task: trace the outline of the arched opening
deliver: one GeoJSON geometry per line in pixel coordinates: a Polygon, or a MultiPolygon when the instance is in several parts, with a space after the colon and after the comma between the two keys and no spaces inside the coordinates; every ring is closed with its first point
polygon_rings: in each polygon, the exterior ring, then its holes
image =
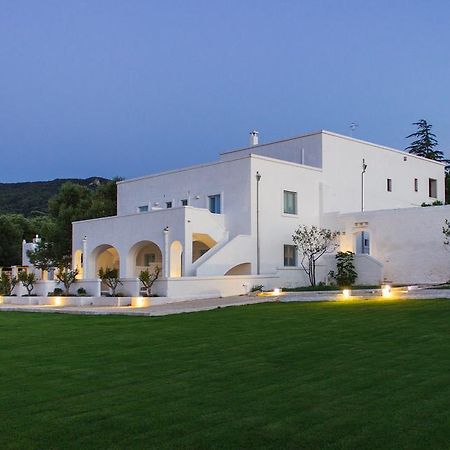
{"type": "Polygon", "coordinates": [[[170,277],[182,277],[182,245],[180,241],[173,241],[170,247],[170,277]]]}
{"type": "Polygon", "coordinates": [[[207,234],[201,233],[193,233],[192,238],[193,239],[192,246],[192,262],[194,262],[202,256],[207,252],[214,246],[218,243],[207,234]]]}
{"type": "Polygon", "coordinates": [[[138,277],[141,271],[145,271],[154,272],[157,266],[162,270],[162,253],[158,245],[151,241],[142,241],[137,243],[130,249],[127,261],[127,271],[130,277],[138,277]]]}
{"type": "Polygon", "coordinates": [[[75,254],[74,255],[74,265],[73,269],[77,269],[78,271],[78,275],[77,273],[76,279],[83,279],[84,277],[84,269],[83,258],[83,254],[81,250],[76,250],[75,254]]]}
{"type": "Polygon", "coordinates": [[[355,234],[355,254],[370,254],[370,235],[368,231],[362,231],[355,234]]]}
{"type": "Polygon", "coordinates": [[[120,259],[119,254],[116,248],[110,245],[105,244],[98,247],[92,252],[94,258],[95,264],[95,276],[99,276],[98,275],[100,268],[106,269],[107,268],[113,269],[117,269],[120,277],[120,259]]]}
{"type": "Polygon", "coordinates": [[[251,263],[242,263],[235,266],[228,270],[225,274],[225,276],[238,275],[250,275],[251,273],[251,263]]]}

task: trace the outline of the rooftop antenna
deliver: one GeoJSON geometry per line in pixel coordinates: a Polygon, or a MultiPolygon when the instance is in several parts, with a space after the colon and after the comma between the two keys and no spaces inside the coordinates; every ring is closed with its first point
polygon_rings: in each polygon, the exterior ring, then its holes
{"type": "Polygon", "coordinates": [[[353,137],[354,132],[359,126],[360,125],[356,122],[352,122],[349,127],[351,131],[351,137],[353,137]]]}

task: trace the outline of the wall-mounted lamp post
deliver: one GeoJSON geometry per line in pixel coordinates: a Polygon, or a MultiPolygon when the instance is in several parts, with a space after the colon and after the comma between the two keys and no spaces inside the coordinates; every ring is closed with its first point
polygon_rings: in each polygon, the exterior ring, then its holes
{"type": "Polygon", "coordinates": [[[256,235],[257,265],[257,275],[260,275],[260,252],[259,231],[259,206],[260,208],[259,201],[259,186],[261,178],[261,175],[257,170],[256,175],[257,188],[256,195],[256,235]]]}
{"type": "Polygon", "coordinates": [[[366,172],[367,166],[366,162],[365,164],[365,159],[363,159],[362,162],[361,182],[361,212],[365,211],[364,210],[364,176],[366,172]]]}

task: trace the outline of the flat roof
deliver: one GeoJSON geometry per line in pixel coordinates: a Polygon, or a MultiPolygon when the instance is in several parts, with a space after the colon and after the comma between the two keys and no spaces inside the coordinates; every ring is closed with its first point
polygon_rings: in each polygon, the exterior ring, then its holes
{"type": "Polygon", "coordinates": [[[311,136],[323,134],[347,140],[354,142],[372,146],[378,148],[398,153],[403,155],[433,163],[445,166],[448,165],[444,162],[440,162],[423,157],[412,154],[407,152],[403,150],[396,149],[392,147],[382,145],[349,136],[326,130],[320,130],[318,131],[310,132],[292,137],[259,144],[257,145],[245,147],[233,150],[220,153],[220,155],[225,155],[246,150],[253,149],[270,145],[286,142],[311,136]]]}

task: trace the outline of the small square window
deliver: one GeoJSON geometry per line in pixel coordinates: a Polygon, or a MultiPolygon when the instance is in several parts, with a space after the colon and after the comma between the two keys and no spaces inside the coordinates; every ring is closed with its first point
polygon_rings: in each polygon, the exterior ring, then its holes
{"type": "Polygon", "coordinates": [[[209,210],[211,213],[220,214],[221,212],[221,198],[220,194],[215,194],[217,195],[212,195],[208,197],[209,203],[209,210]]]}
{"type": "Polygon", "coordinates": [[[188,200],[186,199],[182,199],[181,201],[181,205],[184,206],[188,206],[188,200]]]}
{"type": "Polygon", "coordinates": [[[418,179],[416,178],[414,178],[414,191],[417,192],[418,192],[418,179]]]}
{"type": "Polygon", "coordinates": [[[297,265],[297,249],[295,245],[284,245],[284,266],[287,267],[296,267],[297,265]]]}
{"type": "Polygon", "coordinates": [[[388,178],[387,181],[387,190],[388,192],[392,192],[392,179],[388,178]]]}
{"type": "Polygon", "coordinates": [[[148,211],[148,205],[141,205],[143,206],[139,206],[138,209],[139,213],[149,212],[148,211]]]}
{"type": "Polygon", "coordinates": [[[283,208],[283,212],[286,214],[293,214],[293,215],[297,214],[297,193],[292,191],[285,191],[287,190],[283,191],[283,199],[284,203],[283,208]]]}
{"type": "Polygon", "coordinates": [[[170,202],[166,202],[166,208],[172,208],[172,201],[168,201],[170,202]]]}
{"type": "Polygon", "coordinates": [[[430,178],[429,181],[429,197],[433,198],[437,198],[437,180],[435,179],[430,178]]]}

